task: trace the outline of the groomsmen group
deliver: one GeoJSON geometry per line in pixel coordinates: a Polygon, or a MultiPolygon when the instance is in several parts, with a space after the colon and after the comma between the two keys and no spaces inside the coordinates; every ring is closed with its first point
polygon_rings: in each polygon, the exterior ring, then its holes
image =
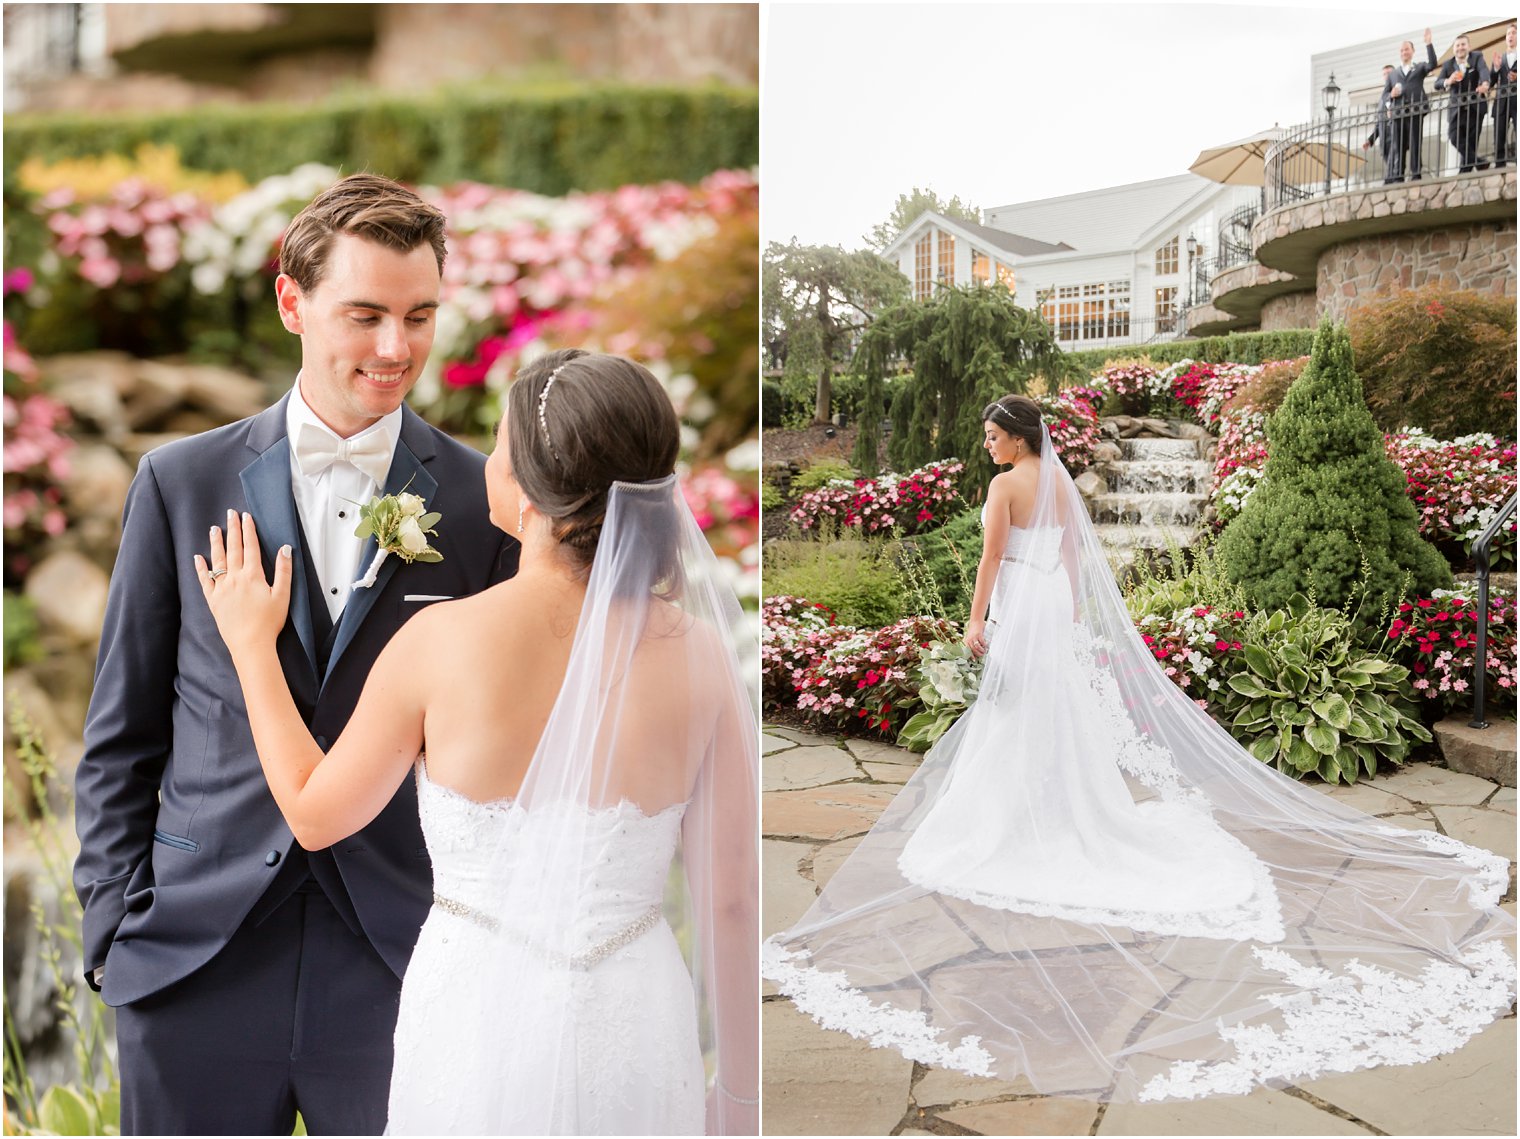
{"type": "Polygon", "coordinates": [[[1516,118],[1516,26],[1512,23],[1506,31],[1506,46],[1486,61],[1481,52],[1471,52],[1467,35],[1456,38],[1452,58],[1440,66],[1428,27],[1423,38],[1425,59],[1416,61],[1413,41],[1404,40],[1399,49],[1400,64],[1384,66],[1384,88],[1379,99],[1375,129],[1364,144],[1364,150],[1380,140],[1388,184],[1421,179],[1422,122],[1430,106],[1424,80],[1435,72],[1434,89],[1448,93],[1447,136],[1459,154],[1459,173],[1488,168],[1477,156],[1478,136],[1492,95],[1495,132],[1495,165],[1503,169],[1511,159],[1513,148],[1508,137],[1516,118]]]}

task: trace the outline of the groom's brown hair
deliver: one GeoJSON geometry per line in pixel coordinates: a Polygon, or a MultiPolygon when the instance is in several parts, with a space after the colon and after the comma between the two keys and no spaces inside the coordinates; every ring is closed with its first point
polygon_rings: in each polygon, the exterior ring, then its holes
{"type": "Polygon", "coordinates": [[[441,274],[446,254],[446,215],[409,189],[392,180],[376,174],[356,173],[341,179],[303,208],[286,229],[279,256],[279,271],[293,279],[302,292],[310,292],[323,278],[333,238],[338,233],[350,233],[404,254],[426,243],[432,247],[441,274]]]}

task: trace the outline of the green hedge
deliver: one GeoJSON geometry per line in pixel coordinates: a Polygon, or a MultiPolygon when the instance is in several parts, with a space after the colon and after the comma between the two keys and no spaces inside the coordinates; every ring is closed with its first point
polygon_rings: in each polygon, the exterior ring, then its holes
{"type": "Polygon", "coordinates": [[[450,89],[423,96],[346,95],[315,106],[276,104],[213,106],[185,112],[150,114],[6,116],[4,158],[7,183],[20,163],[33,155],[49,160],[133,152],[143,143],[176,145],[184,165],[195,170],[238,171],[252,183],[314,160],[335,165],[345,172],[370,169],[409,183],[440,184],[469,179],[551,195],[667,180],[691,183],[720,168],[750,168],[758,163],[758,95],[754,89],[717,86],[670,88],[563,84],[511,89],[450,89]]]}
{"type": "Polygon", "coordinates": [[[1259,364],[1275,360],[1296,358],[1311,353],[1315,332],[1312,328],[1261,332],[1232,333],[1221,336],[1146,344],[1134,344],[1072,352],[1066,357],[1089,374],[1099,371],[1111,360],[1147,356],[1158,363],[1169,364],[1186,358],[1211,363],[1259,364]]]}

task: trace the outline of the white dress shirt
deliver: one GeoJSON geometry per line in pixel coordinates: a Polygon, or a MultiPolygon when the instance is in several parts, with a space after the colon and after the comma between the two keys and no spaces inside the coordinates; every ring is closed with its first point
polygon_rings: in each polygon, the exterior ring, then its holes
{"type": "MultiPolygon", "coordinates": [[[[345,460],[335,461],[313,476],[304,473],[297,447],[303,427],[314,428],[336,441],[341,438],[323,423],[302,397],[299,374],[287,405],[287,429],[291,444],[290,459],[293,494],[306,543],[305,553],[315,570],[331,619],[336,624],[348,598],[351,584],[361,576],[365,567],[359,565],[365,543],[353,534],[359,522],[358,506],[379,493],[381,482],[345,460]]],[[[350,443],[382,432],[388,469],[400,431],[402,414],[400,407],[349,439],[350,443]]]]}

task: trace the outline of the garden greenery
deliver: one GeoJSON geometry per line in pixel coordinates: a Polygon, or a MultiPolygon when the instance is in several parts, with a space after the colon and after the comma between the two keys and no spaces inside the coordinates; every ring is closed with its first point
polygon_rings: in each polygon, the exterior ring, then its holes
{"type": "Polygon", "coordinates": [[[904,616],[903,600],[894,563],[895,552],[890,541],[843,536],[836,540],[774,539],[763,545],[763,570],[768,593],[801,597],[830,609],[844,625],[867,627],[885,626],[904,616]]]}

